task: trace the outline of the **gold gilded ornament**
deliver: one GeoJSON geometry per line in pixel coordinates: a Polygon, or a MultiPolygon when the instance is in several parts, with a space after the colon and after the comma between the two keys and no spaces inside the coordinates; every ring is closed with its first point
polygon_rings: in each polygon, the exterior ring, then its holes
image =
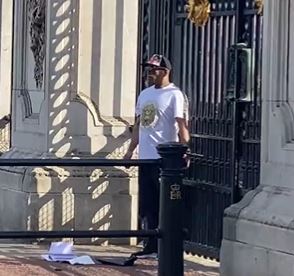
{"type": "Polygon", "coordinates": [[[211,9],[211,6],[209,0],[187,0],[188,2],[187,6],[186,4],[186,9],[188,13],[188,19],[192,21],[195,25],[200,26],[204,26],[207,22],[209,18],[211,9]]]}
{"type": "Polygon", "coordinates": [[[255,0],[255,4],[258,11],[258,12],[256,13],[261,14],[263,10],[264,2],[263,0],[255,0]]]}

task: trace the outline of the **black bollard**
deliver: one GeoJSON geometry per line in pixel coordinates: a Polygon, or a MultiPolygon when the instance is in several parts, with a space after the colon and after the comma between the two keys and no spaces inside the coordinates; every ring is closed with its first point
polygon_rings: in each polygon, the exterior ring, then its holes
{"type": "Polygon", "coordinates": [[[183,229],[182,218],[183,214],[182,189],[182,181],[185,167],[185,163],[183,157],[186,152],[188,147],[179,143],[168,143],[166,144],[162,144],[157,147],[157,150],[162,159],[161,173],[160,202],[159,229],[162,235],[159,241],[159,260],[158,275],[163,276],[182,276],[184,272],[183,263],[183,229]]]}

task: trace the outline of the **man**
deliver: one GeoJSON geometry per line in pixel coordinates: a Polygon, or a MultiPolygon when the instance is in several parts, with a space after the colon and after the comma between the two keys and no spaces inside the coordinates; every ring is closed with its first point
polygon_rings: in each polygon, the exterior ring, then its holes
{"type": "MultiPolygon", "coordinates": [[[[139,159],[158,159],[159,156],[155,147],[159,144],[167,142],[175,142],[188,143],[190,138],[188,129],[187,116],[187,102],[184,95],[174,84],[170,82],[170,73],[172,69],[170,61],[165,57],[161,55],[155,54],[151,58],[145,65],[148,72],[148,82],[152,85],[141,92],[138,98],[136,109],[136,118],[131,141],[129,148],[124,157],[126,159],[132,158],[133,152],[139,143],[139,159]]],[[[152,167],[148,166],[147,168],[142,167],[139,171],[140,178],[139,197],[140,214],[143,219],[143,223],[147,229],[154,229],[158,227],[159,205],[159,174],[158,167],[152,167]]],[[[139,255],[148,254],[157,252],[157,239],[148,239],[143,250],[139,255]]]]}

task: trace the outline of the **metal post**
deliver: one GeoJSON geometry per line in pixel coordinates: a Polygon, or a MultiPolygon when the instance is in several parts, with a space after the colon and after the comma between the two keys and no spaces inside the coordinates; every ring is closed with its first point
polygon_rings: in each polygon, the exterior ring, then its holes
{"type": "Polygon", "coordinates": [[[159,229],[162,237],[159,240],[159,261],[158,274],[161,276],[183,276],[183,237],[182,218],[183,214],[182,197],[182,182],[184,166],[184,161],[183,157],[187,150],[187,146],[179,143],[168,143],[166,144],[162,144],[157,147],[158,152],[162,159],[161,176],[160,199],[159,229]]]}

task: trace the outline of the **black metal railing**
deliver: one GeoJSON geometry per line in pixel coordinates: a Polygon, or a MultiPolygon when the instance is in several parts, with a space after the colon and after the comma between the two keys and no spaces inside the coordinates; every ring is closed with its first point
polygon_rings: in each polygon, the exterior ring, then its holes
{"type": "Polygon", "coordinates": [[[113,238],[140,237],[156,237],[159,241],[159,252],[158,257],[159,261],[158,270],[158,275],[178,276],[183,275],[183,239],[182,214],[183,210],[182,193],[182,183],[184,172],[185,163],[183,157],[186,152],[187,147],[179,143],[160,144],[157,149],[161,159],[155,160],[131,160],[97,159],[0,159],[0,166],[25,166],[30,167],[41,166],[84,167],[135,166],[139,166],[158,165],[161,170],[159,226],[158,229],[144,230],[115,230],[95,231],[91,230],[79,231],[75,230],[61,231],[0,231],[0,239],[21,239],[44,238],[113,238]]]}

